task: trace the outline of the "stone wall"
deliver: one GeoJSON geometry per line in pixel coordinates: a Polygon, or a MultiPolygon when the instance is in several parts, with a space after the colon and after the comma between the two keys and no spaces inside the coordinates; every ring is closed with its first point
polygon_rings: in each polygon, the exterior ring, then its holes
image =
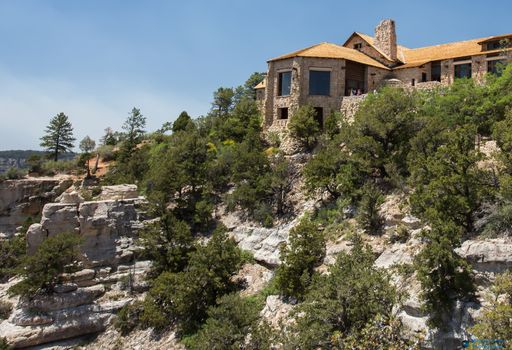
{"type": "Polygon", "coordinates": [[[343,98],[340,110],[342,112],[343,116],[347,121],[352,122],[356,113],[359,108],[359,107],[366,97],[368,95],[364,94],[366,95],[355,96],[351,96],[343,98]]]}
{"type": "Polygon", "coordinates": [[[375,29],[375,36],[374,45],[378,48],[392,60],[397,60],[397,40],[395,27],[395,23],[392,19],[387,19],[380,22],[375,29]]]}

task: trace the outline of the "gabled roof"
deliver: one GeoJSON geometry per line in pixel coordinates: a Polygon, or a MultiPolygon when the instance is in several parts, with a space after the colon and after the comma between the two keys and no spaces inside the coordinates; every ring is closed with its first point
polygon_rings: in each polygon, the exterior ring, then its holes
{"type": "Polygon", "coordinates": [[[451,59],[461,57],[479,55],[499,52],[503,51],[500,49],[487,51],[483,51],[480,43],[499,37],[486,37],[488,38],[483,38],[444,44],[413,49],[409,49],[403,48],[399,51],[399,55],[403,57],[405,64],[395,68],[402,68],[415,67],[433,61],[451,59]]]}
{"type": "Polygon", "coordinates": [[[388,70],[390,69],[379,62],[356,50],[335,44],[326,42],[308,47],[294,52],[271,59],[269,62],[296,57],[312,57],[323,58],[344,59],[380,68],[388,70]]]}
{"type": "Polygon", "coordinates": [[[254,87],[253,89],[262,89],[266,87],[266,78],[263,80],[254,87]]]}
{"type": "MultiPolygon", "coordinates": [[[[375,39],[373,37],[363,33],[358,32],[354,32],[344,43],[343,46],[347,47],[346,46],[351,39],[355,36],[359,36],[362,39],[379,53],[386,59],[391,62],[395,61],[393,60],[386,54],[374,44],[375,39]]],[[[407,49],[408,48],[402,47],[404,46],[397,45],[397,49],[403,48],[407,49]]]]}
{"type": "Polygon", "coordinates": [[[504,39],[512,39],[512,34],[506,34],[502,35],[489,37],[484,40],[480,41],[479,44],[482,44],[490,41],[494,41],[504,39]]]}

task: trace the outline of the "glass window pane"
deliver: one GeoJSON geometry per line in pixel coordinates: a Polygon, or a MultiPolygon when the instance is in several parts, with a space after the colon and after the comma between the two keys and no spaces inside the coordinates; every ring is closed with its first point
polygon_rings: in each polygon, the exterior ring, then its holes
{"type": "Polygon", "coordinates": [[[317,71],[311,70],[309,78],[309,95],[322,95],[326,96],[330,95],[330,71],[317,71]]]}
{"type": "Polygon", "coordinates": [[[279,73],[279,84],[278,95],[281,96],[285,96],[290,95],[291,89],[291,72],[289,71],[285,72],[279,73]]]}
{"type": "Polygon", "coordinates": [[[463,64],[455,65],[454,68],[454,72],[455,78],[471,78],[471,63],[466,63],[468,64],[463,64]]]}

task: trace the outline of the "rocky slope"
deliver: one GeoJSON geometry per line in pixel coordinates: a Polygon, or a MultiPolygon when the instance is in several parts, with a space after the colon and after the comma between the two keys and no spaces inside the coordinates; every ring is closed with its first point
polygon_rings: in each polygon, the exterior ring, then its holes
{"type": "Polygon", "coordinates": [[[144,199],[137,197],[135,186],[113,186],[104,188],[98,200],[86,201],[75,191],[70,189],[58,198],[60,203],[48,203],[43,207],[41,222],[31,225],[27,233],[28,251],[33,251],[45,238],[61,232],[75,232],[83,238],[81,269],[74,273],[63,276],[63,284],[57,286],[55,294],[37,297],[30,302],[8,297],[5,291],[17,280],[11,280],[1,288],[0,297],[4,301],[12,304],[14,308],[7,320],[0,323],[0,334],[16,348],[23,348],[81,336],[105,330],[117,310],[133,299],[131,291],[143,292],[146,288],[144,277],[151,267],[150,262],[136,260],[138,247],[134,245],[134,240],[144,218],[144,212],[140,209],[144,199]]]}
{"type": "MultiPolygon", "coordinates": [[[[159,349],[182,348],[171,329],[163,334],[155,334],[151,330],[137,331],[124,338],[110,326],[118,309],[135,298],[141,298],[147,287],[145,276],[150,268],[150,262],[137,260],[139,248],[136,244],[137,233],[146,218],[143,209],[144,199],[139,197],[134,185],[103,187],[101,193],[91,201],[85,201],[77,187],[63,188],[71,182],[60,180],[42,180],[37,183],[20,181],[3,185],[2,208],[24,208],[32,197],[42,193],[45,199],[54,198],[55,202],[43,205],[40,223],[32,224],[27,232],[28,250],[33,251],[46,238],[60,232],[74,232],[83,237],[81,271],[64,276],[64,283],[57,288],[58,293],[25,302],[7,296],[6,291],[16,280],[0,286],[0,299],[15,306],[7,319],[0,323],[0,334],[17,348],[31,347],[65,349],[79,346],[85,349],[137,349],[150,348],[159,349]],[[83,338],[91,333],[92,337],[83,338]]],[[[500,239],[470,240],[464,242],[457,252],[471,263],[476,275],[479,302],[459,303],[449,322],[448,329],[436,333],[429,329],[426,323],[428,316],[422,310],[419,283],[413,274],[404,275],[394,272],[393,282],[408,294],[403,304],[395,310],[411,334],[421,335],[435,348],[450,349],[459,345],[478,314],[490,284],[496,274],[512,267],[512,241],[509,237],[500,239]]],[[[298,179],[289,195],[293,198],[292,216],[272,228],[265,228],[244,219],[242,213],[226,213],[221,207],[217,212],[218,218],[225,224],[241,247],[254,255],[256,263],[244,265],[238,277],[246,280],[245,296],[261,291],[273,275],[272,269],[279,265],[279,246],[288,239],[289,232],[303,214],[314,209],[319,203],[319,198],[306,200],[300,191],[301,183],[298,179]]],[[[425,226],[408,212],[405,198],[397,195],[388,195],[380,210],[384,221],[384,234],[380,236],[362,236],[372,246],[377,258],[374,265],[393,271],[396,265],[410,265],[423,244],[419,234],[425,226]],[[401,240],[391,244],[399,229],[406,228],[409,235],[401,240]]],[[[276,295],[267,296],[266,304],[261,314],[275,326],[288,315],[293,306],[284,302],[276,295]]],[[[334,262],[337,253],[352,249],[349,240],[341,233],[338,237],[331,237],[327,245],[327,254],[320,272],[334,262]]],[[[20,209],[14,209],[8,213],[20,213],[20,209]]]]}

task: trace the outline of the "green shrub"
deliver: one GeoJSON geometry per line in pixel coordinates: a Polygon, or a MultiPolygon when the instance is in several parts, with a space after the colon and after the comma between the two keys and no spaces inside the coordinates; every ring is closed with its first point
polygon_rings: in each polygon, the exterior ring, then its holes
{"type": "Polygon", "coordinates": [[[33,255],[25,255],[18,266],[17,272],[25,278],[13,286],[9,288],[9,293],[23,296],[29,298],[40,292],[52,292],[54,287],[59,281],[59,275],[65,272],[73,269],[73,264],[79,256],[79,250],[80,238],[77,234],[63,233],[48,238],[42,242],[33,255]]]}
{"type": "Polygon", "coordinates": [[[42,166],[43,173],[51,175],[59,173],[72,174],[70,173],[77,172],[84,167],[78,164],[77,160],[60,160],[56,161],[50,160],[43,163],[42,166]]]}
{"type": "Polygon", "coordinates": [[[373,183],[368,182],[363,187],[361,192],[362,196],[358,206],[358,211],[357,220],[361,227],[369,233],[371,234],[375,234],[379,233],[382,226],[382,218],[379,212],[380,205],[383,203],[383,198],[381,190],[373,183]]]}
{"type": "Polygon", "coordinates": [[[2,301],[0,301],[0,320],[3,320],[8,318],[9,317],[12,310],[12,304],[8,302],[2,301]]]}
{"type": "Polygon", "coordinates": [[[144,302],[144,312],[141,318],[144,324],[158,329],[162,329],[176,322],[179,331],[183,334],[189,334],[197,330],[206,318],[208,307],[214,305],[220,296],[235,291],[238,287],[232,279],[241,266],[241,253],[235,242],[229,238],[223,229],[217,229],[205,246],[197,245],[195,251],[191,253],[189,263],[185,271],[176,273],[164,272],[154,280],[153,284],[144,302]]]}
{"type": "Polygon", "coordinates": [[[488,303],[481,314],[477,319],[475,324],[469,331],[479,339],[493,339],[506,340],[509,347],[512,340],[512,273],[508,271],[497,276],[491,288],[491,295],[488,299],[488,303]]]}
{"type": "Polygon", "coordinates": [[[216,306],[212,306],[207,310],[208,318],[195,337],[189,338],[187,348],[194,350],[206,350],[210,349],[215,350],[232,350],[245,348],[245,344],[246,336],[250,333],[252,328],[256,328],[257,324],[259,309],[257,305],[249,300],[241,298],[237,293],[222,296],[218,301],[216,306]]]}
{"type": "Polygon", "coordinates": [[[141,236],[143,245],[145,250],[146,257],[152,260],[152,274],[156,276],[165,271],[172,272],[179,272],[184,270],[188,263],[189,255],[195,248],[193,242],[193,237],[189,227],[185,222],[177,220],[172,214],[168,213],[161,217],[158,221],[147,224],[141,236]]]}
{"type": "Polygon", "coordinates": [[[116,158],[115,146],[111,145],[103,145],[98,147],[96,151],[100,156],[101,159],[106,162],[115,160],[116,158]]]}
{"type": "Polygon", "coordinates": [[[304,301],[295,308],[292,315],[296,320],[295,324],[290,325],[284,333],[284,349],[334,349],[340,338],[344,338],[351,334],[358,334],[373,320],[379,315],[386,318],[390,316],[394,305],[397,300],[397,292],[390,282],[389,275],[383,270],[374,267],[374,255],[370,247],[364,245],[359,237],[355,236],[350,254],[342,252],[338,255],[335,264],[329,267],[328,274],[317,275],[306,296],[304,301]]]}
{"type": "Polygon", "coordinates": [[[280,256],[282,262],[276,273],[276,285],[282,295],[299,299],[303,297],[305,292],[311,281],[315,267],[320,264],[325,256],[325,239],[322,232],[318,230],[318,226],[307,217],[289,232],[289,243],[285,244],[281,247],[280,256]]]}
{"type": "Polygon", "coordinates": [[[462,228],[452,223],[446,222],[434,222],[430,231],[423,232],[427,243],[415,258],[414,263],[418,278],[422,287],[421,297],[424,301],[424,308],[429,314],[429,324],[435,327],[443,326],[446,315],[451,313],[454,304],[457,299],[470,298],[475,294],[470,265],[453,250],[460,240],[462,228]]]}
{"type": "Polygon", "coordinates": [[[6,282],[10,278],[16,274],[17,268],[23,259],[26,252],[26,243],[24,235],[19,235],[7,240],[0,240],[0,260],[2,264],[0,268],[0,283],[6,282]]]}
{"type": "Polygon", "coordinates": [[[13,167],[10,167],[5,174],[5,178],[9,180],[14,180],[23,178],[26,174],[26,172],[25,170],[13,167]]]}
{"type": "Polygon", "coordinates": [[[487,237],[496,237],[503,234],[510,236],[512,232],[512,203],[506,202],[498,206],[497,210],[491,212],[483,229],[482,234],[487,237]]]}
{"type": "Polygon", "coordinates": [[[305,105],[300,107],[291,117],[288,126],[291,136],[298,141],[302,143],[303,146],[310,148],[315,144],[321,132],[323,126],[319,124],[319,122],[316,118],[317,112],[313,107],[309,105],[305,105]]]}
{"type": "Polygon", "coordinates": [[[135,301],[135,302],[127,304],[122,308],[120,309],[114,322],[114,326],[123,336],[131,333],[135,329],[140,326],[140,318],[143,312],[143,307],[144,305],[142,301],[135,301]]]}
{"type": "Polygon", "coordinates": [[[0,350],[9,350],[13,349],[7,342],[7,341],[4,337],[0,337],[0,350]]]}

